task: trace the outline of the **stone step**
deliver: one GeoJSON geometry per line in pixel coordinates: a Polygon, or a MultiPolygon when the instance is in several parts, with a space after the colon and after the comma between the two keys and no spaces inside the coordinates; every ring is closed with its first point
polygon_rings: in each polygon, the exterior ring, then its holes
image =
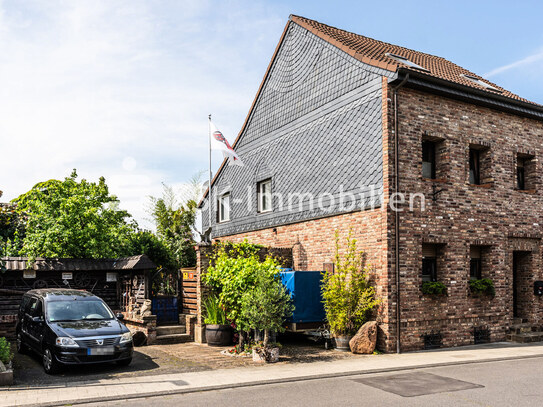
{"type": "Polygon", "coordinates": [[[191,336],[186,333],[182,333],[184,334],[173,334],[157,336],[155,342],[153,343],[159,345],[172,344],[176,344],[180,343],[191,342],[192,340],[191,336]]]}
{"type": "Polygon", "coordinates": [[[512,334],[508,335],[508,340],[519,343],[525,343],[538,342],[543,341],[543,333],[542,331],[539,331],[535,332],[527,332],[515,334],[512,334]]]}
{"type": "Polygon", "coordinates": [[[509,329],[509,333],[512,333],[516,334],[525,333],[529,332],[540,331],[540,326],[536,326],[530,323],[523,323],[521,324],[516,324],[510,327],[509,329]]]}
{"type": "Polygon", "coordinates": [[[168,326],[157,326],[156,330],[157,336],[157,337],[162,336],[181,334],[185,334],[186,332],[186,326],[184,325],[170,325],[168,326]]]}

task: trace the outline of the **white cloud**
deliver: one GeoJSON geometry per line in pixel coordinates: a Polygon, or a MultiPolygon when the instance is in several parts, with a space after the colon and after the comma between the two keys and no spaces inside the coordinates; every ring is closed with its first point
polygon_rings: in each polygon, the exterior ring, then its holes
{"type": "Polygon", "coordinates": [[[538,52],[516,61],[493,69],[484,75],[484,77],[489,78],[493,76],[498,75],[513,69],[525,68],[532,65],[539,64],[537,68],[539,74],[540,71],[541,63],[543,61],[543,50],[539,50],[538,52]]]}
{"type": "Polygon", "coordinates": [[[121,199],[121,206],[129,210],[144,225],[147,195],[161,195],[161,182],[178,185],[189,179],[198,170],[207,168],[207,114],[212,113],[227,137],[233,140],[243,122],[288,15],[286,10],[271,8],[260,2],[152,1],[58,1],[46,0],[26,3],[0,0],[0,104],[2,111],[0,119],[0,189],[4,191],[3,200],[12,199],[31,188],[37,182],[53,178],[61,179],[77,168],[79,175],[90,180],[105,176],[111,191],[121,199]]]}

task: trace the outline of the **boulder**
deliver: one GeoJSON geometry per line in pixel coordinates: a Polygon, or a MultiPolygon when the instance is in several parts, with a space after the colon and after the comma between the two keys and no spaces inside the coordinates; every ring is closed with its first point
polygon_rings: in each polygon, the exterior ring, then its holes
{"type": "Polygon", "coordinates": [[[354,337],[350,340],[349,345],[352,352],[358,354],[372,354],[375,349],[377,339],[378,325],[376,321],[369,321],[364,324],[358,331],[354,337]]]}

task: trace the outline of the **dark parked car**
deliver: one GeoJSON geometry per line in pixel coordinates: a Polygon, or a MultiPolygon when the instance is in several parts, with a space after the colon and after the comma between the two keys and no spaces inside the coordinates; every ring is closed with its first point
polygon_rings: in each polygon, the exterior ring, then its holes
{"type": "Polygon", "coordinates": [[[113,362],[126,366],[131,363],[133,351],[132,335],[127,327],[121,322],[123,318],[122,314],[115,315],[102,299],[86,291],[65,289],[40,289],[29,291],[23,296],[18,316],[17,335],[17,349],[21,354],[31,349],[42,356],[44,369],[49,374],[57,373],[64,365],[71,365],[113,362]]]}

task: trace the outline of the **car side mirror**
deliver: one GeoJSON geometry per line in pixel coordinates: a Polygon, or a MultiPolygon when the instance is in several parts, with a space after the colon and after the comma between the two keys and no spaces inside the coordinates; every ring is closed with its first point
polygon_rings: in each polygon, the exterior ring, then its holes
{"type": "Polygon", "coordinates": [[[117,319],[120,320],[124,320],[124,314],[121,313],[117,313],[116,316],[117,319]]]}
{"type": "Polygon", "coordinates": [[[37,316],[32,318],[33,322],[43,322],[44,320],[43,316],[37,316]]]}

